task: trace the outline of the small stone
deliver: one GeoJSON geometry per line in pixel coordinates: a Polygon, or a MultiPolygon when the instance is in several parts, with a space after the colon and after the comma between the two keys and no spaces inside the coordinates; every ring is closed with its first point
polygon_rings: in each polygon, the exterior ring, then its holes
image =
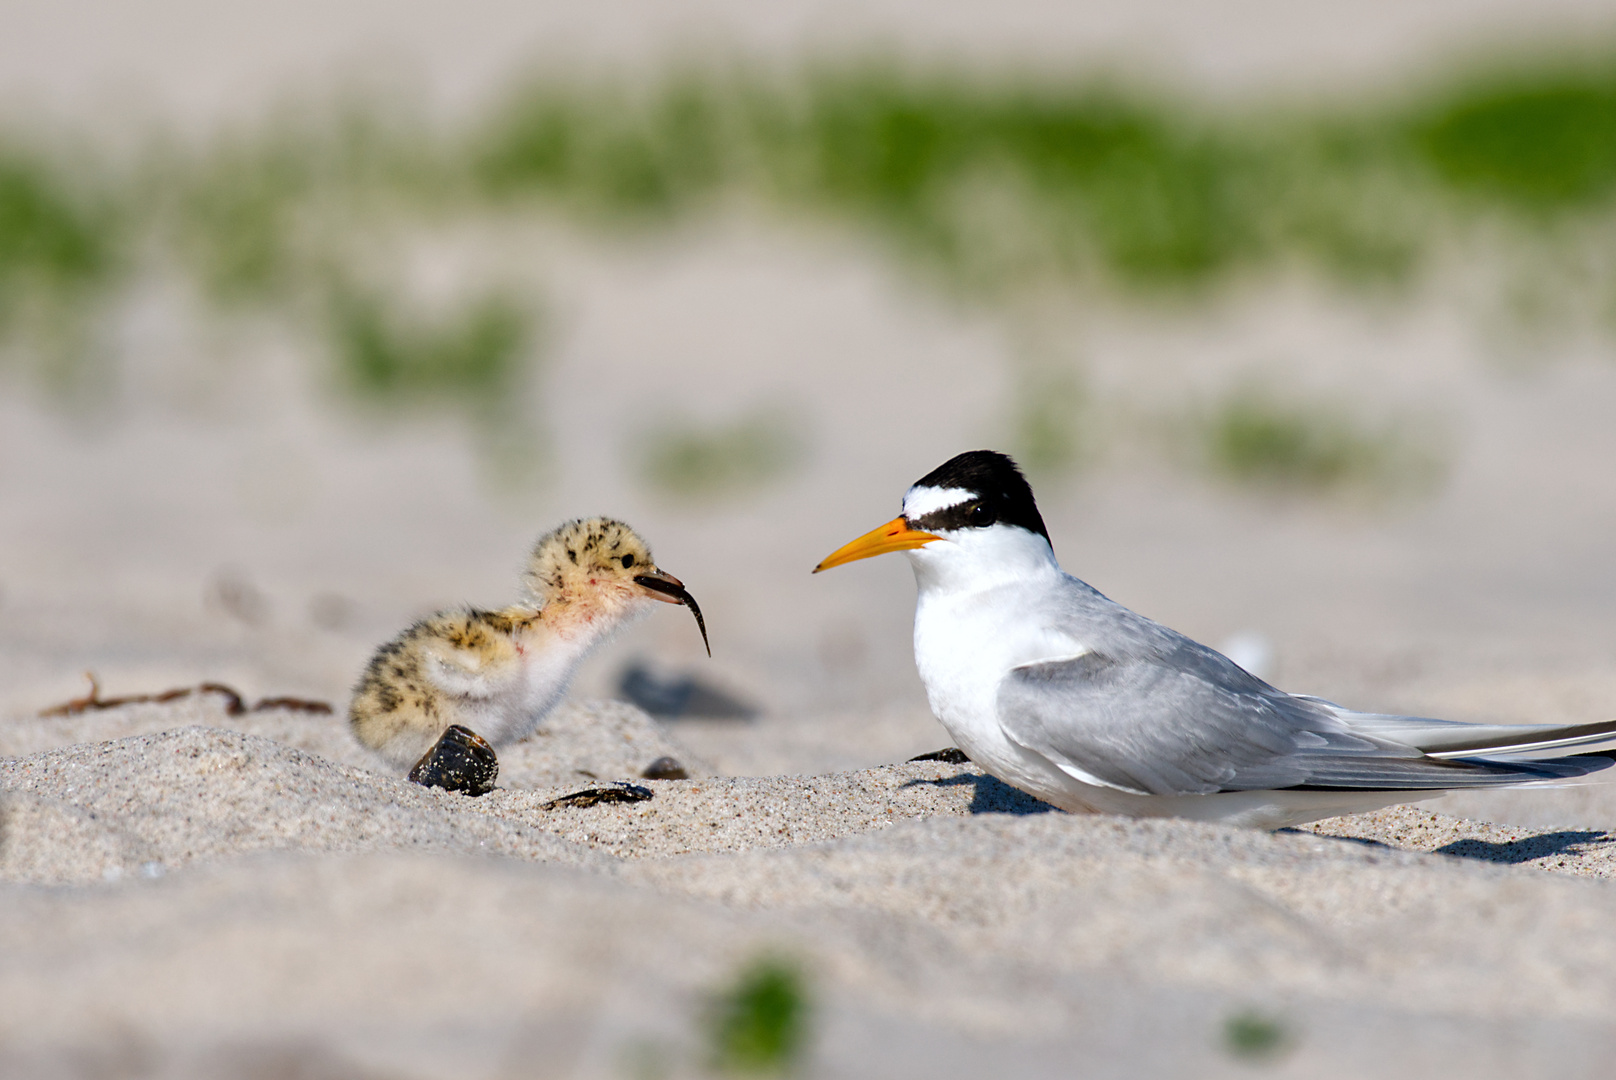
{"type": "Polygon", "coordinates": [[[473,731],[460,725],[451,725],[429,751],[417,762],[408,775],[409,780],[424,786],[435,787],[476,797],[492,791],[499,772],[497,757],[491,746],[473,731]]]}
{"type": "Polygon", "coordinates": [[[650,763],[641,773],[642,778],[657,780],[676,780],[689,779],[688,771],[677,759],[670,756],[662,756],[650,763]]]}

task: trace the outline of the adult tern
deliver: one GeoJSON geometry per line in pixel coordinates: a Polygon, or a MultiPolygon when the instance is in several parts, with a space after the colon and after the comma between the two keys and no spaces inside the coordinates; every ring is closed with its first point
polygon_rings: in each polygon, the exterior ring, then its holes
{"type": "Polygon", "coordinates": [[[1611,759],[1584,754],[1616,746],[1616,721],[1563,726],[1475,724],[1355,711],[1320,698],[1286,693],[1252,675],[1219,653],[1124,607],[1060,568],[1029,484],[1009,456],[981,449],[956,456],[909,487],[900,516],[830,554],[814,572],[883,553],[902,550],[913,567],[918,589],[914,626],[915,660],[933,712],[971,760],[996,778],[1066,810],[1215,820],[1268,829],[1428,798],[1450,791],[1561,781],[1611,766],[1611,759]]]}

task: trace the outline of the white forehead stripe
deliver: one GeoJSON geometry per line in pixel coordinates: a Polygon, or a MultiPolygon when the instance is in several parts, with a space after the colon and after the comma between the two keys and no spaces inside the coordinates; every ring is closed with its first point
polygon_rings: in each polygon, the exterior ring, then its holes
{"type": "Polygon", "coordinates": [[[914,520],[925,516],[936,511],[962,504],[977,497],[975,492],[959,488],[941,488],[917,485],[911,488],[906,494],[903,505],[904,517],[914,520]]]}

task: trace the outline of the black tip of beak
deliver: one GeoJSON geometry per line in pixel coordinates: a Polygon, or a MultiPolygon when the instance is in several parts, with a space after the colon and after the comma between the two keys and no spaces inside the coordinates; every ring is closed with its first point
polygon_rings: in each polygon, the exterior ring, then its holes
{"type": "Polygon", "coordinates": [[[691,610],[697,622],[709,659],[712,655],[703,615],[695,599],[683,586],[664,577],[649,575],[639,575],[634,579],[637,584],[646,589],[676,598],[682,604],[691,610]]]}
{"type": "Polygon", "coordinates": [[[687,594],[685,598],[685,603],[692,612],[698,624],[702,637],[707,654],[710,659],[712,655],[702,614],[695,600],[687,594]]]}

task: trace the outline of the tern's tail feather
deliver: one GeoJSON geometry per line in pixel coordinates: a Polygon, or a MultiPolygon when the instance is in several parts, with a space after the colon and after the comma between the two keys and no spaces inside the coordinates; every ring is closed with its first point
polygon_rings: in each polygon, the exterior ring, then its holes
{"type": "Polygon", "coordinates": [[[1437,759],[1482,758],[1496,760],[1541,761],[1616,750],[1616,720],[1572,725],[1487,725],[1392,715],[1359,713],[1342,710],[1337,714],[1355,733],[1416,748],[1437,759]]]}

